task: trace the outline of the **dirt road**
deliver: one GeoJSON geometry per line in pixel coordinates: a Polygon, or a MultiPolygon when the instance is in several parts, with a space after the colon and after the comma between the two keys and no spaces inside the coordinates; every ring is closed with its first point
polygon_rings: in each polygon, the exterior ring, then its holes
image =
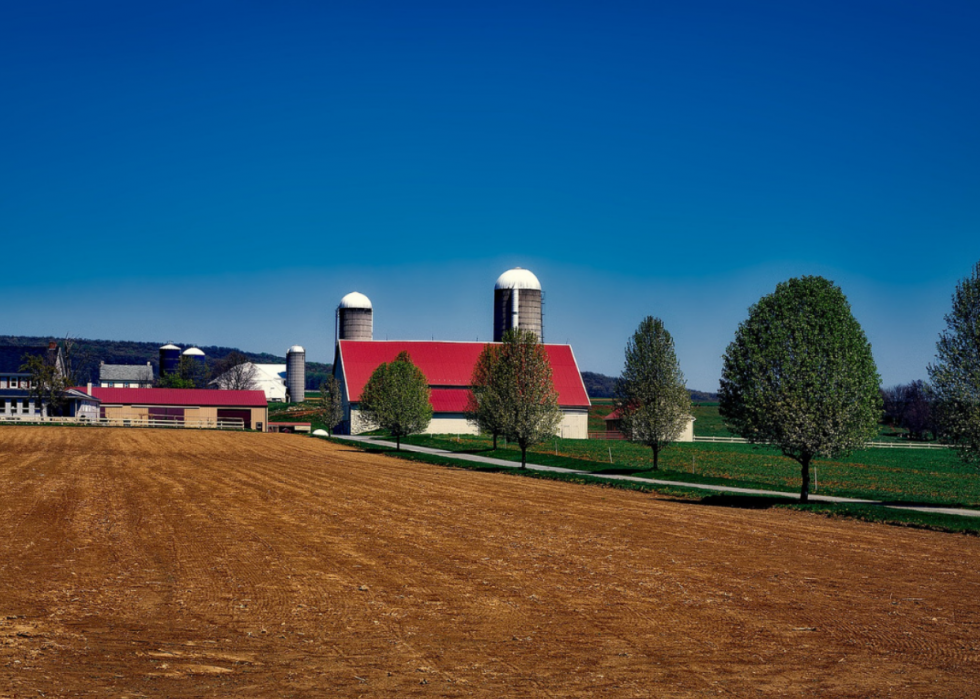
{"type": "Polygon", "coordinates": [[[635,493],[406,463],[299,436],[109,429],[1,427],[0,432],[0,696],[582,697],[791,696],[975,696],[980,685],[980,541],[976,538],[840,521],[800,513],[712,508],[635,493]]]}

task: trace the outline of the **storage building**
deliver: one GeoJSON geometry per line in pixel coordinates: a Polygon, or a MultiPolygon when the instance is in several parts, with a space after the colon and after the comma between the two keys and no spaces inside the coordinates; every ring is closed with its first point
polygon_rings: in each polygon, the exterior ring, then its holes
{"type": "Polygon", "coordinates": [[[217,427],[219,421],[241,421],[245,428],[265,431],[268,421],[268,405],[264,391],[258,390],[239,391],[231,390],[148,388],[110,388],[92,387],[89,393],[101,402],[100,417],[108,419],[132,422],[154,420],[181,422],[190,427],[217,427]]]}

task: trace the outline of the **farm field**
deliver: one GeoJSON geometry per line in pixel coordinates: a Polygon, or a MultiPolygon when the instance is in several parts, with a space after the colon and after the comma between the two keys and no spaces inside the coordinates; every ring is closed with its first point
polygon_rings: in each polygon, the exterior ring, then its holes
{"type": "Polygon", "coordinates": [[[7,427],[0,437],[0,697],[41,696],[552,697],[745,696],[973,696],[980,679],[980,571],[980,538],[829,519],[800,512],[719,508],[647,494],[437,467],[365,453],[348,446],[293,435],[111,429],[7,427]]]}

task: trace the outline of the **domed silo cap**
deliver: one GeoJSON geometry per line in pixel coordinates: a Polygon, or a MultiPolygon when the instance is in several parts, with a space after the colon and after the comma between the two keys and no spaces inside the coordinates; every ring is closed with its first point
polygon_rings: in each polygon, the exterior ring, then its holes
{"type": "Polygon", "coordinates": [[[368,309],[372,309],[372,305],[370,299],[365,295],[355,291],[346,295],[341,299],[339,307],[342,308],[368,309]]]}
{"type": "Polygon", "coordinates": [[[507,271],[500,275],[496,282],[495,287],[496,290],[507,289],[526,289],[541,290],[541,284],[535,275],[528,270],[518,267],[507,271]]]}

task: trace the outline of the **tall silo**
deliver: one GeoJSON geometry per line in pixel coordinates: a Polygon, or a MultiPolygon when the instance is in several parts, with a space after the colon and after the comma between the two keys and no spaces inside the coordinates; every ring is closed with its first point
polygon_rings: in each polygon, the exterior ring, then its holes
{"type": "Polygon", "coordinates": [[[181,348],[171,343],[169,343],[159,348],[159,354],[160,360],[159,367],[160,375],[173,374],[178,371],[181,352],[181,348]]]}
{"type": "Polygon", "coordinates": [[[368,297],[358,292],[351,292],[342,298],[337,310],[337,340],[362,340],[371,341],[373,337],[373,307],[368,297]]]}
{"type": "Polygon", "coordinates": [[[496,282],[494,296],[494,342],[500,342],[507,331],[516,328],[532,331],[543,343],[542,294],[540,282],[533,273],[518,267],[502,273],[496,282]]]}
{"type": "Polygon", "coordinates": [[[296,345],[289,348],[287,352],[287,369],[286,384],[288,395],[289,402],[301,402],[305,400],[305,350],[302,346],[296,345]]]}

